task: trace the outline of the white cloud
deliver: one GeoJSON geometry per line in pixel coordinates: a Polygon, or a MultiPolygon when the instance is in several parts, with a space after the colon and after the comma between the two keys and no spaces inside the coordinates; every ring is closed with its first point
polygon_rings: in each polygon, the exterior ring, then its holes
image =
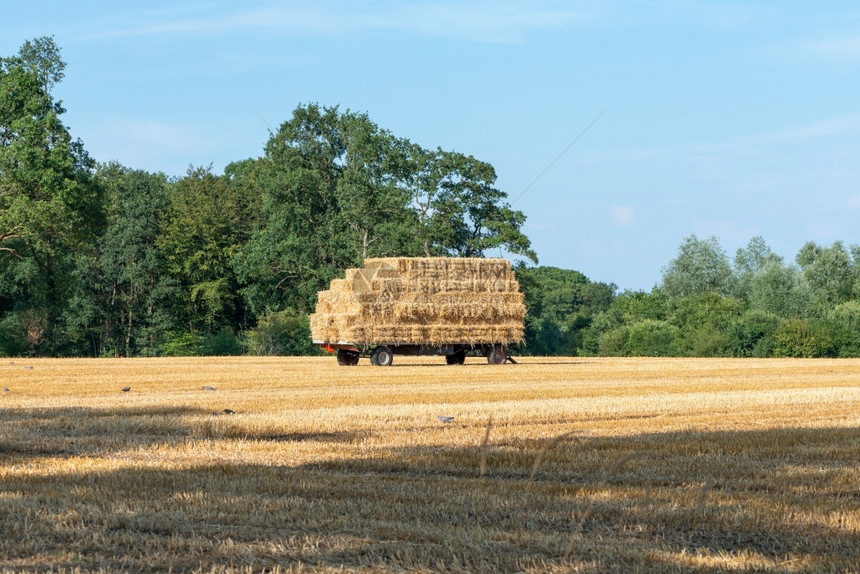
{"type": "Polygon", "coordinates": [[[635,218],[635,214],[632,208],[626,205],[618,205],[610,207],[610,215],[613,225],[620,227],[625,227],[631,225],[635,218]]]}
{"type": "Polygon", "coordinates": [[[129,35],[156,36],[199,34],[236,34],[249,32],[283,34],[336,34],[387,31],[470,40],[476,42],[509,44],[523,42],[530,33],[562,29],[591,18],[584,10],[553,2],[519,2],[515,0],[504,0],[499,2],[423,2],[406,4],[394,3],[378,3],[370,5],[359,3],[319,2],[294,3],[282,6],[250,7],[225,14],[178,14],[174,11],[149,15],[135,28],[104,27],[107,31],[88,36],[95,39],[129,35]]]}
{"type": "Polygon", "coordinates": [[[860,209],[860,195],[858,195],[851,198],[848,202],[848,207],[851,209],[860,209]]]}
{"type": "Polygon", "coordinates": [[[653,7],[661,8],[673,19],[677,18],[721,29],[735,29],[746,25],[754,20],[766,16],[768,12],[764,8],[745,5],[735,5],[698,0],[664,0],[652,3],[653,7]]]}
{"type": "Polygon", "coordinates": [[[609,163],[643,161],[666,156],[680,157],[694,154],[701,155],[723,154],[728,155],[746,154],[749,150],[759,148],[765,149],[780,145],[795,145],[847,135],[853,137],[860,132],[860,114],[845,114],[836,116],[827,117],[808,123],[789,125],[756,133],[742,134],[716,141],[659,146],[644,148],[619,148],[608,151],[581,155],[576,161],[583,165],[599,165],[609,163]]]}
{"type": "Polygon", "coordinates": [[[823,40],[807,43],[806,49],[814,54],[832,59],[860,61],[860,37],[848,37],[844,38],[823,40]]]}
{"type": "Polygon", "coordinates": [[[860,124],[860,114],[849,114],[826,118],[810,123],[790,126],[746,137],[735,144],[751,146],[773,144],[789,144],[804,143],[808,141],[826,138],[850,132],[856,132],[860,124]]]}

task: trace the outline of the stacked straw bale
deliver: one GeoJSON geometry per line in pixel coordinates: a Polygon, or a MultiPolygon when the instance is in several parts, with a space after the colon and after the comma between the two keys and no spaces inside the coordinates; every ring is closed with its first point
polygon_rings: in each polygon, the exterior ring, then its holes
{"type": "Polygon", "coordinates": [[[399,345],[410,344],[418,345],[515,343],[522,340],[525,308],[519,286],[508,261],[503,259],[457,258],[382,258],[366,259],[362,269],[347,269],[344,279],[334,279],[328,290],[319,292],[316,312],[310,316],[312,339],[319,343],[347,343],[365,346],[375,344],[399,345]]]}

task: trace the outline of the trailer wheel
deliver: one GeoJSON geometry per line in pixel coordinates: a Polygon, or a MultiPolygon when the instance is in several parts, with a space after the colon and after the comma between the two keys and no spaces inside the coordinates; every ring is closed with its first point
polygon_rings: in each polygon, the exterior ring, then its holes
{"type": "Polygon", "coordinates": [[[489,364],[499,365],[504,363],[507,357],[506,350],[502,345],[494,345],[489,351],[487,355],[487,359],[489,364]]]}
{"type": "Polygon", "coordinates": [[[390,366],[393,361],[393,354],[390,348],[386,346],[380,346],[373,351],[370,357],[371,364],[378,366],[390,366]]]}
{"type": "Polygon", "coordinates": [[[446,363],[449,365],[461,365],[465,363],[466,353],[465,349],[460,349],[460,350],[450,355],[446,355],[446,363]]]}
{"type": "Polygon", "coordinates": [[[337,354],[337,361],[339,365],[344,366],[353,366],[358,364],[359,360],[359,353],[357,352],[344,349],[338,349],[337,354]]]}

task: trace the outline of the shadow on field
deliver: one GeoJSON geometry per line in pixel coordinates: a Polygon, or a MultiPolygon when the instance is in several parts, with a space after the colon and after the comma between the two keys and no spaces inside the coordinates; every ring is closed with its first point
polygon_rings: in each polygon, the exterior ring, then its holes
{"type": "Polygon", "coordinates": [[[96,408],[86,407],[68,407],[64,408],[12,408],[0,409],[0,455],[50,457],[84,456],[107,453],[122,449],[157,444],[170,444],[183,440],[193,433],[193,429],[182,421],[180,417],[212,414],[205,410],[189,407],[96,408]]]}
{"type": "MultiPolygon", "coordinates": [[[[544,442],[528,440],[495,444],[490,436],[485,477],[478,477],[480,449],[442,446],[356,447],[353,456],[302,465],[258,465],[235,462],[165,468],[146,466],[53,473],[8,474],[0,485],[1,530],[0,545],[0,566],[15,566],[40,555],[49,557],[52,567],[97,567],[138,571],[213,570],[225,565],[256,570],[306,563],[332,567],[478,571],[567,570],[610,572],[689,570],[713,573],[741,569],[783,570],[792,562],[807,570],[844,572],[860,570],[860,489],[860,428],[805,428],[734,432],[677,432],[563,441],[546,452],[533,482],[528,477],[544,442]]],[[[299,433],[257,440],[254,444],[270,442],[350,442],[336,433],[299,433]]],[[[155,431],[143,443],[162,444],[166,436],[155,431]]],[[[54,430],[64,430],[54,417],[47,417],[54,430]]],[[[178,410],[172,416],[201,413],[178,410]]],[[[156,414],[137,413],[142,418],[163,416],[156,414]]],[[[483,431],[476,426],[476,445],[483,431]]]]}
{"type": "Polygon", "coordinates": [[[260,436],[257,440],[263,441],[282,442],[311,442],[334,443],[352,443],[371,436],[371,431],[366,431],[326,432],[317,432],[301,433],[301,432],[281,434],[265,435],[260,436]]]}

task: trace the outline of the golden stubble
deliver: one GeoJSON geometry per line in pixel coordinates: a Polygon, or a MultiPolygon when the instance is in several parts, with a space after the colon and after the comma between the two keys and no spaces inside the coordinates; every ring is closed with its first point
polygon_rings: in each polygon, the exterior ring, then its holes
{"type": "Polygon", "coordinates": [[[0,474],[0,569],[260,571],[348,570],[551,571],[674,571],[681,570],[860,571],[860,360],[796,360],[523,358],[518,365],[491,366],[478,357],[461,366],[445,366],[440,358],[397,358],[393,367],[338,367],[332,358],[239,358],[2,360],[0,368],[0,474]]]}

